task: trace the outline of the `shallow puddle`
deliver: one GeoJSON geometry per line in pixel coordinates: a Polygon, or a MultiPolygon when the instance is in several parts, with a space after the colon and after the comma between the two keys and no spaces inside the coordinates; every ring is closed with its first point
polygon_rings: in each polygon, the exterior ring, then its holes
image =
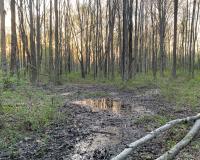
{"type": "Polygon", "coordinates": [[[124,114],[122,113],[131,114],[133,112],[143,113],[147,112],[151,112],[148,110],[143,106],[136,104],[125,104],[119,100],[117,100],[109,98],[103,98],[101,99],[85,99],[80,101],[76,101],[72,103],[75,104],[82,106],[87,106],[91,108],[93,112],[97,112],[102,110],[105,111],[110,111],[117,114],[124,114]]]}

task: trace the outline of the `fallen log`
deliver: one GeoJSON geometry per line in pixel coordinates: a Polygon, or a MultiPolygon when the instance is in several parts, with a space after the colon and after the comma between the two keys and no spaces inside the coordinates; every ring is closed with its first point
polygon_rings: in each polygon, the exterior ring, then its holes
{"type": "Polygon", "coordinates": [[[173,120],[169,122],[163,126],[162,126],[151,132],[145,136],[134,142],[128,145],[128,147],[126,148],[119,154],[115,157],[110,160],[123,160],[127,158],[130,153],[132,153],[132,151],[134,151],[137,147],[142,145],[148,141],[152,140],[153,139],[158,136],[165,131],[168,130],[178,124],[183,123],[199,120],[197,119],[200,119],[200,114],[199,114],[195,116],[194,116],[181,119],[179,119],[173,120]]]}
{"type": "Polygon", "coordinates": [[[191,129],[188,133],[183,139],[167,152],[155,160],[170,160],[174,158],[175,158],[175,157],[182,149],[188,145],[197,134],[199,132],[200,128],[200,120],[197,120],[191,129]]]}

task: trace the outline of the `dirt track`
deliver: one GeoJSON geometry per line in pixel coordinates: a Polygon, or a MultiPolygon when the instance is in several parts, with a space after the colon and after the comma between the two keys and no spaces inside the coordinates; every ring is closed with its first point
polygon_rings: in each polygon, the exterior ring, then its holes
{"type": "MultiPolygon", "coordinates": [[[[15,146],[18,154],[13,155],[2,152],[0,155],[0,159],[45,159],[88,160],[105,160],[109,159],[124,149],[126,145],[145,135],[148,132],[154,129],[160,125],[155,121],[149,119],[145,119],[145,117],[151,117],[164,116],[170,119],[192,115],[193,113],[186,108],[184,108],[177,110],[175,106],[165,101],[158,89],[151,87],[140,88],[133,90],[120,90],[114,87],[101,85],[70,85],[53,88],[53,92],[61,96],[65,96],[65,104],[60,108],[59,112],[64,113],[61,121],[57,121],[53,123],[47,128],[45,128],[41,134],[37,134],[26,138],[15,146]]],[[[172,136],[170,131],[162,136],[163,139],[159,138],[148,143],[133,153],[129,159],[145,160],[146,159],[154,159],[166,151],[166,142],[172,136]]],[[[197,151],[190,151],[189,147],[176,159],[200,159],[200,153],[197,151]]],[[[49,89],[46,86],[42,88],[49,89]]]]}

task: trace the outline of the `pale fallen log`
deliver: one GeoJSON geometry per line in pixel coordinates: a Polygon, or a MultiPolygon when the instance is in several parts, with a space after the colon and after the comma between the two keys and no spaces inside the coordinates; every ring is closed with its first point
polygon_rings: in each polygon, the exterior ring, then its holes
{"type": "Polygon", "coordinates": [[[128,145],[128,147],[123,150],[120,154],[110,160],[123,160],[127,158],[130,153],[133,153],[131,152],[137,148],[137,147],[142,145],[148,141],[152,140],[153,139],[165,131],[168,130],[174,126],[181,123],[195,121],[198,119],[200,119],[200,114],[199,114],[195,116],[194,116],[181,119],[179,119],[173,120],[169,122],[163,126],[162,126],[159,128],[151,132],[145,136],[138,140],[128,145]]]}
{"type": "Polygon", "coordinates": [[[174,158],[182,149],[188,145],[197,134],[199,132],[200,128],[200,120],[197,120],[191,129],[185,137],[178,143],[169,151],[164,154],[158,158],[156,159],[159,160],[170,160],[174,158]]]}

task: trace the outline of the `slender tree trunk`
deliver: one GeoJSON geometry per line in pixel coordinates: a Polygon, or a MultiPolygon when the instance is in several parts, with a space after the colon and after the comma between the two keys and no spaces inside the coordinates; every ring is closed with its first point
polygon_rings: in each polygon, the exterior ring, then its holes
{"type": "Polygon", "coordinates": [[[37,14],[36,23],[37,29],[36,38],[37,52],[36,51],[37,55],[37,72],[39,78],[40,69],[41,65],[42,54],[41,56],[41,37],[40,24],[41,26],[40,21],[40,15],[41,17],[40,12],[40,0],[37,0],[36,2],[36,6],[37,14]]]}
{"type": "Polygon", "coordinates": [[[174,36],[173,51],[173,63],[172,74],[173,78],[176,78],[176,57],[177,43],[177,23],[178,9],[178,0],[174,0],[174,36]]]}
{"type": "Polygon", "coordinates": [[[133,71],[134,77],[135,75],[138,70],[138,0],[135,1],[136,4],[134,5],[136,5],[135,10],[135,31],[134,46],[134,57],[133,61],[134,65],[133,63],[134,66],[133,71]]]}
{"type": "Polygon", "coordinates": [[[154,18],[153,11],[154,7],[153,9],[153,5],[151,2],[151,16],[152,30],[152,70],[154,79],[156,79],[156,75],[157,71],[156,66],[156,48],[155,50],[156,46],[153,44],[156,44],[155,39],[155,31],[154,18]]]}
{"type": "Polygon", "coordinates": [[[1,16],[1,66],[4,74],[8,73],[7,72],[7,66],[6,51],[6,40],[5,25],[5,15],[6,13],[4,7],[4,0],[1,0],[0,3],[0,8],[1,6],[0,10],[1,14],[0,12],[1,16]]]}
{"type": "Polygon", "coordinates": [[[127,81],[129,78],[128,72],[129,64],[129,60],[128,45],[128,4],[127,0],[123,0],[123,56],[122,54],[123,58],[123,80],[127,81]]]}
{"type": "Polygon", "coordinates": [[[15,0],[11,0],[10,6],[11,8],[11,54],[10,69],[11,75],[15,74],[17,70],[17,66],[16,61],[17,63],[16,59],[17,61],[17,42],[16,27],[16,21],[15,0]]]}
{"type": "Polygon", "coordinates": [[[31,82],[34,83],[37,81],[37,67],[36,58],[35,45],[34,30],[33,15],[33,3],[32,5],[33,1],[31,0],[29,0],[29,5],[30,9],[29,7],[30,23],[30,43],[31,59],[31,65],[30,63],[31,67],[30,65],[31,73],[31,82]]]}
{"type": "MultiPolygon", "coordinates": [[[[77,5],[78,14],[79,26],[81,31],[80,32],[80,51],[79,48],[78,43],[77,46],[77,53],[79,57],[79,53],[78,52],[80,52],[80,56],[79,60],[81,69],[81,74],[82,78],[85,78],[85,70],[83,51],[83,34],[84,36],[83,31],[84,33],[83,24],[84,26],[83,17],[84,17],[83,14],[85,14],[80,12],[83,12],[80,6],[80,2],[78,0],[76,1],[77,5]]],[[[96,71],[96,67],[94,67],[94,76],[95,78],[97,73],[96,71]]],[[[77,35],[74,35],[75,39],[76,38],[75,36],[77,35]]],[[[95,57],[96,59],[96,54],[95,57]]],[[[96,62],[95,64],[97,64],[96,62]]]]}
{"type": "Polygon", "coordinates": [[[25,75],[28,71],[29,67],[30,69],[31,63],[31,56],[28,43],[28,38],[25,31],[24,15],[24,9],[23,0],[20,0],[20,5],[18,11],[19,9],[19,17],[20,25],[19,27],[21,40],[23,45],[23,68],[25,69],[24,74],[25,75]],[[28,64],[30,65],[27,65],[28,64]]]}
{"type": "Polygon", "coordinates": [[[188,2],[189,4],[188,0],[187,0],[186,13],[185,28],[185,40],[184,49],[185,51],[184,55],[185,59],[184,66],[184,71],[187,71],[188,67],[188,12],[189,8],[188,7],[188,2]]]}
{"type": "Polygon", "coordinates": [[[54,64],[53,61],[53,41],[52,43],[53,39],[52,41],[53,36],[52,23],[53,16],[52,13],[53,8],[52,5],[52,0],[50,2],[50,11],[49,24],[50,28],[49,29],[49,73],[50,81],[53,81],[54,64]]]}
{"type": "Polygon", "coordinates": [[[189,74],[192,75],[192,57],[193,59],[192,54],[193,56],[192,51],[192,46],[194,42],[193,41],[193,37],[194,33],[193,35],[194,29],[194,22],[196,7],[196,0],[193,1],[193,6],[192,19],[190,33],[190,40],[189,47],[190,45],[189,50],[189,74]]]}
{"type": "Polygon", "coordinates": [[[47,56],[48,58],[47,53],[47,42],[46,42],[48,35],[46,38],[46,2],[44,1],[43,3],[44,17],[43,29],[44,43],[44,51],[43,52],[45,56],[44,59],[45,57],[44,64],[44,66],[46,72],[48,67],[47,56]]]}
{"type": "Polygon", "coordinates": [[[199,23],[198,19],[199,21],[199,16],[200,2],[198,2],[197,10],[196,17],[196,23],[194,28],[193,37],[193,44],[192,59],[192,77],[193,79],[195,75],[194,71],[195,73],[195,64],[196,50],[196,45],[198,34],[198,21],[199,23]]]}
{"type": "Polygon", "coordinates": [[[55,78],[54,76],[55,83],[59,83],[60,81],[60,60],[59,45],[59,37],[58,28],[59,30],[58,25],[58,0],[54,0],[55,17],[55,78]]]}
{"type": "Polygon", "coordinates": [[[159,25],[160,29],[159,27],[160,44],[160,72],[161,76],[164,76],[165,60],[165,51],[164,47],[165,45],[164,46],[165,37],[165,33],[166,17],[166,2],[167,4],[166,0],[158,0],[158,4],[159,20],[159,25]]]}
{"type": "Polygon", "coordinates": [[[133,55],[132,50],[133,52],[133,45],[132,47],[133,41],[133,21],[132,19],[133,15],[132,17],[133,13],[133,0],[130,0],[130,3],[129,7],[130,5],[129,9],[130,7],[129,12],[129,71],[128,69],[129,75],[130,80],[132,77],[132,73],[133,71],[132,69],[133,65],[132,67],[133,59],[133,55]]]}

